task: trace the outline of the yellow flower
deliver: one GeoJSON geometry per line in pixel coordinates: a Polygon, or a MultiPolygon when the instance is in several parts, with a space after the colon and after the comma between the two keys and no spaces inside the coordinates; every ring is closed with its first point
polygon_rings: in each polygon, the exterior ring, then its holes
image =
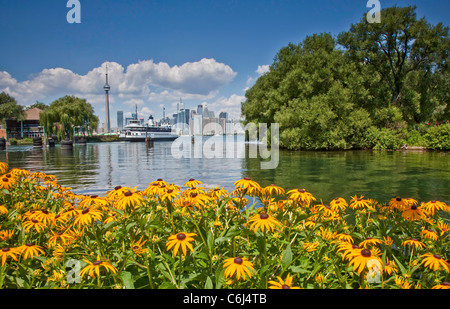
{"type": "Polygon", "coordinates": [[[389,202],[389,206],[397,209],[401,211],[403,211],[408,205],[406,201],[400,197],[395,197],[397,198],[392,198],[389,202]]]}
{"type": "Polygon", "coordinates": [[[0,241],[3,241],[8,239],[12,237],[14,233],[14,231],[12,230],[3,230],[1,231],[0,232],[0,241]]]}
{"type": "Polygon", "coordinates": [[[119,185],[114,188],[114,189],[107,192],[106,194],[106,198],[110,201],[114,201],[121,197],[123,194],[124,193],[128,191],[132,191],[134,190],[128,187],[123,187],[119,185]]]}
{"type": "Polygon", "coordinates": [[[377,245],[382,243],[382,240],[375,238],[373,238],[369,237],[360,243],[359,246],[360,247],[366,248],[368,244],[372,246],[377,245]]]}
{"type": "Polygon", "coordinates": [[[75,218],[74,225],[78,226],[83,225],[88,225],[92,223],[94,221],[101,221],[102,217],[102,213],[99,211],[95,209],[89,208],[85,208],[85,209],[81,211],[77,217],[75,218]]]}
{"type": "Polygon", "coordinates": [[[450,289],[450,283],[448,282],[444,282],[440,284],[432,287],[432,289],[450,289]]]}
{"type": "Polygon", "coordinates": [[[192,178],[190,179],[189,180],[189,181],[184,184],[183,183],[183,187],[187,187],[194,188],[201,184],[202,184],[202,182],[194,179],[192,178]]]}
{"type": "Polygon", "coordinates": [[[115,207],[120,210],[124,210],[128,208],[135,209],[137,208],[143,203],[144,199],[141,195],[135,192],[129,190],[125,192],[124,192],[120,198],[119,198],[115,204],[115,207]]]}
{"type": "Polygon", "coordinates": [[[429,214],[432,215],[434,215],[436,211],[441,210],[445,210],[447,206],[444,202],[436,201],[437,200],[432,200],[422,205],[423,210],[429,214]]]}
{"type": "Polygon", "coordinates": [[[7,257],[11,257],[13,260],[17,261],[17,256],[15,256],[20,254],[20,252],[16,249],[18,248],[13,248],[5,247],[0,250],[0,256],[2,260],[2,266],[5,264],[7,257]]]}
{"type": "Polygon", "coordinates": [[[72,236],[65,232],[61,231],[56,231],[58,232],[53,232],[52,237],[51,235],[48,241],[48,247],[53,247],[57,245],[57,243],[59,243],[64,246],[65,246],[69,245],[73,238],[72,236]]]}
{"type": "Polygon", "coordinates": [[[402,242],[403,247],[404,246],[408,245],[413,247],[417,249],[426,249],[426,245],[418,240],[416,239],[410,239],[402,242]]]}
{"type": "Polygon", "coordinates": [[[148,251],[148,248],[142,248],[142,247],[146,242],[148,240],[146,240],[142,242],[143,235],[139,240],[132,243],[131,246],[132,249],[135,254],[140,257],[141,255],[147,251],[148,251]]]}
{"type": "Polygon", "coordinates": [[[304,206],[309,206],[311,202],[316,201],[316,199],[312,194],[308,192],[303,188],[301,189],[294,189],[287,192],[288,196],[288,199],[292,200],[304,206]]]}
{"type": "Polygon", "coordinates": [[[223,266],[223,268],[227,268],[226,269],[224,273],[226,278],[233,276],[236,272],[236,280],[240,280],[241,276],[244,281],[245,281],[248,275],[249,278],[253,277],[252,276],[251,272],[254,271],[253,264],[246,259],[248,258],[242,257],[238,257],[234,258],[230,258],[225,260],[223,266]]]}
{"type": "Polygon", "coordinates": [[[247,194],[251,196],[252,196],[258,193],[261,189],[260,185],[255,181],[248,177],[244,177],[243,179],[237,181],[232,185],[234,186],[236,190],[240,189],[243,195],[247,194]]]}
{"type": "Polygon", "coordinates": [[[278,195],[283,195],[285,194],[285,190],[282,188],[273,184],[270,185],[262,189],[263,194],[271,196],[278,195]]]}
{"type": "Polygon", "coordinates": [[[438,238],[438,236],[433,230],[429,229],[425,229],[419,234],[422,235],[423,235],[425,239],[429,238],[433,240],[437,240],[438,238]]]}
{"type": "Polygon", "coordinates": [[[281,224],[277,219],[270,215],[266,213],[261,213],[263,214],[257,214],[255,215],[251,218],[250,219],[247,224],[251,224],[249,228],[251,231],[254,227],[254,232],[256,233],[259,228],[260,228],[262,232],[264,232],[266,228],[268,230],[273,231],[276,226],[280,226],[281,224]]]}
{"type": "Polygon", "coordinates": [[[344,198],[338,197],[334,199],[330,202],[330,208],[331,206],[332,210],[344,210],[347,206],[348,208],[348,203],[346,202],[344,198]]]}
{"type": "Polygon", "coordinates": [[[167,189],[163,191],[160,197],[162,203],[165,200],[171,201],[178,197],[180,194],[180,192],[178,190],[174,189],[167,189]]]}
{"type": "Polygon", "coordinates": [[[0,214],[8,214],[8,210],[4,205],[0,205],[0,214]]]}
{"type": "Polygon", "coordinates": [[[269,285],[270,284],[272,285],[267,288],[271,289],[299,289],[301,288],[292,286],[292,284],[293,278],[288,273],[285,280],[278,276],[277,277],[278,282],[274,281],[268,281],[269,285]]]}
{"type": "Polygon", "coordinates": [[[410,221],[415,221],[423,219],[427,218],[426,217],[424,213],[421,208],[422,207],[417,207],[417,206],[413,204],[407,208],[402,212],[402,217],[407,220],[410,221]]]}
{"type": "Polygon", "coordinates": [[[421,256],[422,258],[423,256],[423,260],[420,264],[424,264],[425,267],[429,267],[431,270],[436,271],[441,267],[448,272],[449,272],[449,267],[445,261],[441,256],[437,254],[427,253],[421,256]]]}
{"type": "Polygon", "coordinates": [[[5,174],[7,175],[0,176],[0,189],[7,189],[7,190],[11,189],[14,184],[15,184],[15,180],[12,176],[11,174],[5,174]]]}
{"type": "Polygon", "coordinates": [[[440,236],[441,236],[446,232],[450,231],[450,227],[448,223],[441,222],[440,221],[437,225],[439,229],[441,232],[440,236]]]}
{"type": "Polygon", "coordinates": [[[26,243],[26,244],[19,247],[16,249],[22,254],[24,254],[24,260],[27,260],[28,258],[33,259],[33,256],[38,256],[41,254],[45,254],[44,249],[43,251],[42,247],[35,245],[31,243],[26,243]]]}
{"type": "Polygon", "coordinates": [[[303,249],[308,252],[312,252],[316,251],[318,247],[321,244],[317,242],[309,243],[311,242],[306,242],[302,244],[303,249]]]}
{"type": "Polygon", "coordinates": [[[0,162],[0,174],[2,174],[6,173],[8,166],[8,164],[4,162],[0,162]]]}
{"type": "Polygon", "coordinates": [[[349,243],[353,244],[354,242],[354,241],[351,235],[350,235],[346,233],[341,233],[337,235],[336,236],[339,241],[349,242],[347,243],[349,243]]]}
{"type": "Polygon", "coordinates": [[[194,251],[192,244],[190,242],[194,241],[193,235],[194,236],[198,236],[194,233],[189,233],[181,232],[174,235],[172,235],[167,239],[170,240],[166,243],[167,251],[169,251],[173,246],[173,255],[174,257],[177,253],[179,248],[181,247],[182,251],[185,256],[187,255],[187,251],[186,248],[188,248],[192,251],[194,251]]]}
{"type": "Polygon", "coordinates": [[[229,195],[228,191],[223,188],[225,187],[220,188],[216,187],[214,189],[210,189],[208,192],[208,195],[217,200],[219,200],[223,197],[225,197],[229,196],[229,195]]]}
{"type": "Polygon", "coordinates": [[[394,261],[390,261],[387,256],[386,259],[386,263],[384,265],[383,271],[389,275],[393,274],[391,273],[396,273],[398,272],[398,268],[394,261]]]}
{"type": "Polygon", "coordinates": [[[383,238],[384,244],[388,246],[391,246],[393,243],[394,242],[392,238],[388,236],[384,237],[383,238]]]}
{"type": "Polygon", "coordinates": [[[109,263],[105,261],[101,261],[99,256],[97,254],[97,258],[96,261],[92,262],[88,260],[84,259],[84,260],[88,265],[81,270],[80,274],[81,278],[88,272],[89,276],[93,278],[94,278],[96,274],[98,278],[100,275],[100,267],[102,267],[109,271],[113,272],[115,274],[117,273],[117,269],[112,265],[109,263]]]}
{"type": "Polygon", "coordinates": [[[370,207],[369,203],[370,204],[368,200],[364,199],[363,200],[364,196],[359,197],[358,198],[357,195],[353,196],[352,195],[350,206],[352,209],[363,208],[368,208],[370,207]]]}
{"type": "Polygon", "coordinates": [[[357,271],[359,275],[362,271],[363,271],[369,261],[374,260],[378,260],[381,264],[381,261],[378,256],[379,252],[380,251],[376,248],[371,250],[367,249],[356,249],[351,253],[350,253],[348,257],[350,261],[349,266],[353,265],[353,271],[357,271]]]}
{"type": "Polygon", "coordinates": [[[38,220],[34,219],[30,220],[26,220],[22,225],[24,229],[28,232],[33,228],[39,233],[45,229],[46,227],[46,225],[38,220]]]}

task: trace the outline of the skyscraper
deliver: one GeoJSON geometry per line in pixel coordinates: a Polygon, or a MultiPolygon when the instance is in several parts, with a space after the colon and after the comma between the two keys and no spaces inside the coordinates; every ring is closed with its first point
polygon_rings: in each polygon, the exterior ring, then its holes
{"type": "Polygon", "coordinates": [[[109,95],[110,87],[108,83],[108,78],[107,67],[106,70],[106,82],[104,86],[105,96],[105,116],[104,129],[105,133],[110,133],[111,129],[110,126],[110,122],[109,103],[109,95]]]}
{"type": "Polygon", "coordinates": [[[117,111],[117,126],[118,130],[122,130],[124,126],[123,125],[123,119],[124,121],[123,115],[123,111],[117,111]]]}

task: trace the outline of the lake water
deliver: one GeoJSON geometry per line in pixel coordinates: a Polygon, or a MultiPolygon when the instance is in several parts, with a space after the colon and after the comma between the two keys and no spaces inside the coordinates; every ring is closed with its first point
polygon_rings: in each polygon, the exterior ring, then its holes
{"type": "Polygon", "coordinates": [[[16,167],[56,175],[59,184],[69,187],[76,193],[101,195],[118,185],[145,188],[153,181],[160,178],[170,183],[182,185],[191,178],[202,181],[206,187],[222,186],[231,191],[235,181],[247,176],[264,186],[275,184],[287,189],[304,188],[317,198],[327,202],[338,196],[348,199],[355,194],[385,202],[395,196],[412,197],[420,201],[439,200],[450,204],[450,152],[350,151],[322,152],[288,151],[280,150],[278,164],[275,169],[261,169],[261,157],[251,158],[251,145],[244,143],[242,137],[209,137],[197,137],[193,145],[188,137],[183,137],[175,144],[171,142],[155,142],[153,147],[146,147],[145,143],[120,142],[104,143],[89,143],[85,146],[75,145],[73,150],[62,150],[58,145],[54,148],[35,148],[31,146],[10,146],[5,150],[0,150],[0,161],[7,162],[10,168],[16,167]],[[204,150],[214,149],[214,155],[204,150]],[[215,147],[211,147],[210,141],[215,141],[215,147]],[[218,154],[222,152],[222,159],[218,154]]]}

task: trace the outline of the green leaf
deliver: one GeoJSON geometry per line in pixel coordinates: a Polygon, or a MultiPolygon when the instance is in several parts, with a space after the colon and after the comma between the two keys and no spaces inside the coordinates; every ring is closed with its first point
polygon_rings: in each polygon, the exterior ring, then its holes
{"type": "Polygon", "coordinates": [[[205,289],[213,289],[213,284],[211,278],[208,276],[206,280],[205,287],[205,289]]]}
{"type": "Polygon", "coordinates": [[[126,289],[135,289],[131,273],[127,271],[123,271],[121,272],[120,272],[119,276],[122,280],[124,284],[126,289]]]}
{"type": "Polygon", "coordinates": [[[406,268],[405,268],[395,256],[396,255],[392,255],[399,268],[402,273],[402,274],[406,274],[407,272],[406,268]]]}
{"type": "Polygon", "coordinates": [[[286,248],[284,252],[283,251],[282,261],[282,265],[283,269],[287,269],[286,268],[292,261],[293,256],[290,244],[286,247],[286,248]]]}

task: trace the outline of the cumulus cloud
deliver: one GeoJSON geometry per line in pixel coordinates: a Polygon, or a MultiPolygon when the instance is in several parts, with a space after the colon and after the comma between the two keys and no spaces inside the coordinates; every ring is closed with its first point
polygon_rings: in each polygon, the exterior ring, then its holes
{"type": "Polygon", "coordinates": [[[137,104],[130,100],[144,97],[149,100],[155,98],[161,101],[170,97],[201,98],[210,98],[217,94],[218,90],[233,80],[237,73],[233,71],[231,67],[214,59],[201,59],[200,61],[184,63],[180,66],[171,66],[164,62],[156,63],[152,60],[139,61],[124,68],[121,64],[114,62],[106,62],[82,76],[64,68],[55,68],[45,69],[26,80],[19,82],[11,76],[8,72],[0,71],[0,91],[4,91],[16,98],[19,104],[26,105],[33,103],[37,100],[43,100],[47,98],[66,94],[73,95],[79,94],[84,97],[98,94],[103,96],[103,87],[105,80],[105,72],[107,68],[111,90],[111,95],[117,95],[131,104],[137,104]]]}
{"type": "Polygon", "coordinates": [[[232,94],[231,96],[227,97],[222,96],[214,101],[214,102],[207,104],[208,108],[209,109],[217,111],[221,111],[226,112],[228,113],[230,118],[240,118],[241,114],[241,103],[246,101],[244,100],[246,100],[245,96],[235,95],[237,94],[232,94]]]}
{"type": "Polygon", "coordinates": [[[270,68],[270,66],[268,65],[258,65],[258,67],[256,71],[259,75],[262,75],[268,72],[269,72],[270,68]]]}

